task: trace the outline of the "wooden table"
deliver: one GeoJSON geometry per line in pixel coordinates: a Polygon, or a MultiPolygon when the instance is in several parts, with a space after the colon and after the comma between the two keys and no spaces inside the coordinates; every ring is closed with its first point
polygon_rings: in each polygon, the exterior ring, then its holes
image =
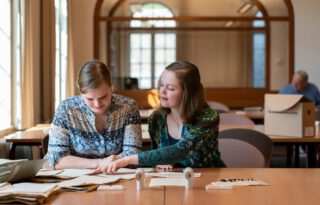
{"type": "Polygon", "coordinates": [[[11,143],[10,148],[9,155],[9,159],[14,159],[15,157],[15,150],[17,146],[23,146],[21,145],[32,146],[42,146],[46,137],[48,136],[48,129],[50,128],[50,124],[40,124],[36,126],[31,128],[30,128],[25,131],[21,132],[17,132],[6,137],[6,142],[11,143]]]}
{"type": "Polygon", "coordinates": [[[311,204],[318,204],[320,200],[320,196],[318,193],[320,189],[320,169],[284,169],[262,168],[227,168],[219,169],[196,169],[194,170],[203,174],[200,178],[195,178],[193,182],[193,188],[185,191],[184,187],[167,187],[147,188],[137,192],[135,185],[136,180],[127,181],[123,181],[119,183],[125,186],[125,190],[119,191],[95,191],[87,193],[64,192],[50,197],[46,204],[51,204],[68,205],[75,204],[80,205],[85,204],[104,205],[108,204],[125,205],[125,204],[176,205],[184,204],[191,205],[224,205],[237,204],[241,205],[274,204],[288,204],[292,205],[311,204]],[[205,185],[223,178],[232,178],[245,179],[252,178],[255,180],[261,180],[269,184],[269,186],[249,186],[235,187],[230,190],[205,190],[205,185]]]}

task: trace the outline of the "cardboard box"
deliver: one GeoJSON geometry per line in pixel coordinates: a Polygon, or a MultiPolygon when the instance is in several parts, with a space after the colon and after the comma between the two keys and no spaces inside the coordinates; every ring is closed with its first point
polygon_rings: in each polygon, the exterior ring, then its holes
{"type": "Polygon", "coordinates": [[[273,94],[265,94],[265,114],[264,118],[265,128],[265,133],[269,135],[274,135],[292,137],[313,137],[315,133],[314,128],[315,119],[314,116],[315,108],[315,104],[306,98],[302,95],[295,95],[273,94]]]}

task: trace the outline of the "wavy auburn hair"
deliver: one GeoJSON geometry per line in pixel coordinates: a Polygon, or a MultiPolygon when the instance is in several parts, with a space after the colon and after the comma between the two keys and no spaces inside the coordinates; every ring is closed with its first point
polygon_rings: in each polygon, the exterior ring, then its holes
{"type": "MultiPolygon", "coordinates": [[[[196,114],[200,111],[207,105],[205,101],[203,85],[202,85],[199,71],[197,67],[193,64],[189,62],[185,61],[177,61],[168,65],[165,69],[166,70],[174,72],[176,77],[178,80],[183,92],[182,97],[181,103],[179,108],[180,116],[186,123],[193,123],[195,119],[196,114]]],[[[170,113],[170,108],[165,108],[160,106],[160,111],[166,113],[166,114],[170,113]]],[[[160,79],[158,85],[158,89],[160,89],[160,79]]]]}

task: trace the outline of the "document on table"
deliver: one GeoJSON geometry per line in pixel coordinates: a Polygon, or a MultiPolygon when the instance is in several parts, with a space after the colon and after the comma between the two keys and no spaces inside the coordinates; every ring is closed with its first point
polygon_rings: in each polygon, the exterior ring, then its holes
{"type": "Polygon", "coordinates": [[[252,180],[238,180],[234,179],[236,180],[222,180],[209,183],[211,184],[206,185],[206,189],[232,189],[234,185],[235,186],[263,186],[270,185],[262,181],[257,181],[250,179],[252,180]]]}
{"type": "Polygon", "coordinates": [[[153,178],[150,180],[149,187],[166,186],[185,186],[187,182],[188,181],[184,178],[174,178],[170,177],[172,178],[153,178]]]}
{"type": "Polygon", "coordinates": [[[94,173],[96,171],[92,169],[65,169],[63,170],[40,170],[37,174],[36,176],[43,177],[54,177],[64,179],[70,179],[78,177],[84,175],[89,175],[94,173]]]}

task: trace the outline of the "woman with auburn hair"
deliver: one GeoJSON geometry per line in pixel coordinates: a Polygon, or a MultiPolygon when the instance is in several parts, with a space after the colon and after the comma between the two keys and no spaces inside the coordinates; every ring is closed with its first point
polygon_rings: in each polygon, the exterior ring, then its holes
{"type": "Polygon", "coordinates": [[[153,166],[158,165],[159,168],[170,169],[174,166],[191,167],[226,167],[221,159],[217,141],[219,126],[219,117],[218,113],[210,108],[205,101],[203,87],[201,83],[200,74],[198,68],[194,65],[185,61],[176,61],[166,67],[161,76],[159,82],[159,87],[160,109],[153,112],[149,118],[149,130],[153,150],[142,152],[116,160],[106,166],[101,170],[105,173],[115,172],[119,168],[129,165],[148,166],[153,166]]]}

